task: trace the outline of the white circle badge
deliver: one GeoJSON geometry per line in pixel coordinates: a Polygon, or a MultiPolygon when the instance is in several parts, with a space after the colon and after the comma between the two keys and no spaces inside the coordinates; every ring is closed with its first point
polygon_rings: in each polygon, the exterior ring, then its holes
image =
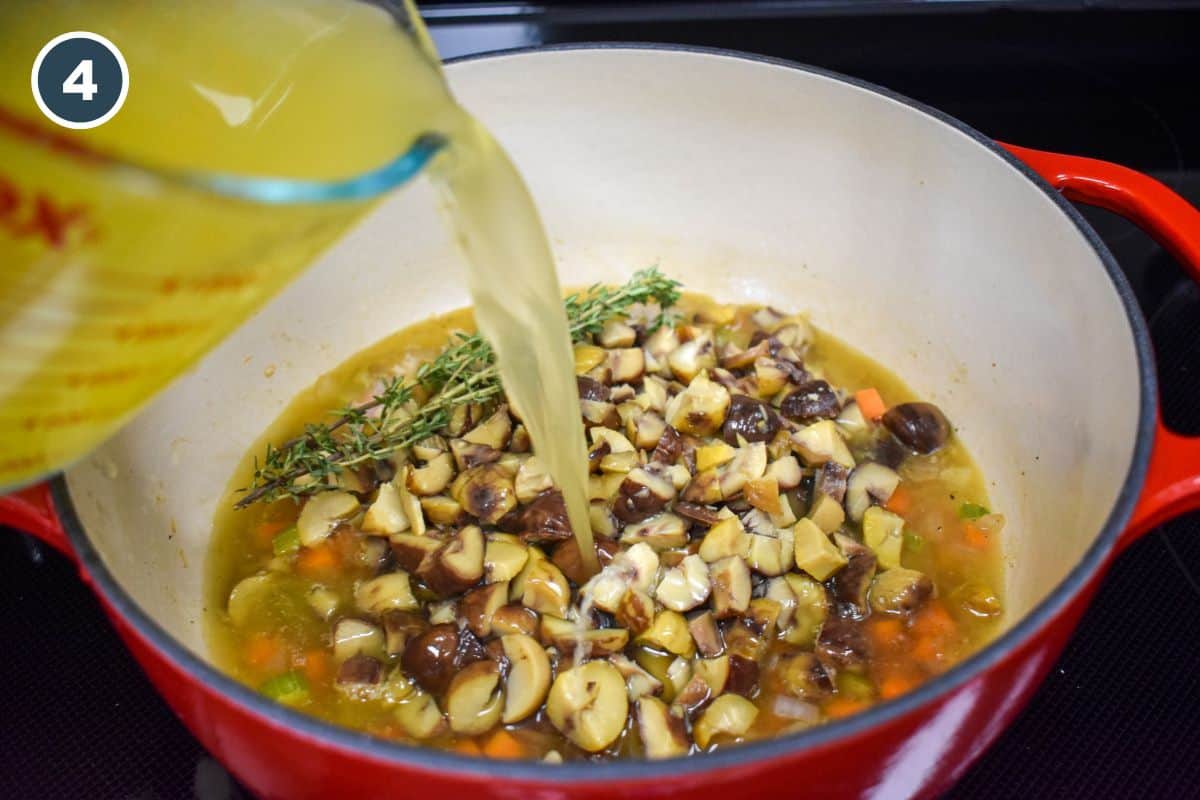
{"type": "Polygon", "coordinates": [[[88,31],[73,31],[56,36],[43,47],[35,59],[31,72],[31,88],[36,103],[44,115],[57,125],[77,130],[94,128],[108,121],[119,111],[126,99],[130,83],[127,63],[119,49],[106,37],[88,31]]]}

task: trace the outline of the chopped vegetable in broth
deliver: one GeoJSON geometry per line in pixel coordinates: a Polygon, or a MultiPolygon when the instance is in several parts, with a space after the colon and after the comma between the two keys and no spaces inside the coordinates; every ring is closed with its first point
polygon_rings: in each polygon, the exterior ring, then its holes
{"type": "Polygon", "coordinates": [[[581,418],[588,432],[590,514],[600,571],[589,575],[553,480],[534,454],[518,414],[499,396],[455,406],[423,428],[421,408],[444,387],[420,382],[434,360],[473,327],[468,309],[411,326],[348,361],[302,394],[251,450],[230,486],[267,486],[253,500],[219,512],[209,566],[209,632],[219,664],[238,679],[286,706],[381,737],[500,759],[661,758],[695,753],[802,730],[900,696],[949,668],[994,637],[1003,613],[1000,544],[1004,518],[991,510],[980,475],[940,409],[915,397],[896,377],[798,316],[686,294],[669,310],[652,301],[602,306],[607,318],[575,339],[581,418]],[[362,410],[318,432],[366,455],[273,485],[253,473],[267,443],[304,448],[306,424],[331,420],[329,411],[357,403],[362,410]],[[402,384],[416,388],[382,411],[370,399],[402,384]],[[388,447],[413,439],[385,452],[362,438],[386,426],[388,447]]]}

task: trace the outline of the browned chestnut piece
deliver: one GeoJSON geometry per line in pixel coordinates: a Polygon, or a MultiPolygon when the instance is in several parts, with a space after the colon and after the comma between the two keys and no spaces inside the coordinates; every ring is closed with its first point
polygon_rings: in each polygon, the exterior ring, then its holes
{"type": "Polygon", "coordinates": [[[781,358],[776,361],[776,365],[786,373],[789,383],[796,386],[801,386],[811,381],[811,376],[805,368],[802,361],[785,358],[781,358]]]}
{"type": "Polygon", "coordinates": [[[925,454],[932,453],[944,445],[948,439],[951,431],[950,424],[938,407],[930,403],[915,402],[897,405],[888,410],[883,416],[882,421],[885,426],[900,442],[918,453],[925,454]]]}
{"type": "Polygon", "coordinates": [[[456,670],[454,662],[458,647],[458,631],[453,624],[443,624],[432,627],[424,633],[408,641],[403,653],[401,662],[406,674],[426,690],[439,695],[446,689],[456,670]]]}
{"type": "Polygon", "coordinates": [[[706,658],[713,658],[719,656],[724,650],[724,640],[710,610],[706,610],[692,612],[688,617],[688,628],[696,644],[699,653],[706,658]]]}
{"type": "Polygon", "coordinates": [[[832,593],[839,615],[848,617],[859,618],[867,612],[868,592],[877,569],[877,558],[870,549],[841,533],[836,533],[834,537],[834,541],[847,559],[847,564],[833,578],[832,593]]]}
{"type": "Polygon", "coordinates": [[[837,417],[841,409],[841,404],[836,394],[827,382],[822,380],[814,380],[799,387],[788,394],[781,403],[780,412],[783,416],[798,423],[807,424],[823,419],[829,419],[837,417]]]}
{"type": "Polygon", "coordinates": [[[589,472],[600,472],[600,464],[603,459],[611,453],[611,445],[606,441],[601,441],[588,451],[588,456],[589,472]]]}
{"type": "Polygon", "coordinates": [[[381,663],[373,657],[359,653],[349,658],[340,665],[335,682],[340,685],[376,685],[383,681],[383,668],[381,663]]]}
{"type": "Polygon", "coordinates": [[[770,679],[774,688],[794,697],[810,699],[820,699],[826,696],[832,688],[828,676],[814,654],[810,652],[801,652],[784,656],[773,669],[770,679]]]}
{"type": "Polygon", "coordinates": [[[468,629],[460,629],[456,659],[457,667],[461,668],[467,665],[488,658],[483,642],[468,629]]]}
{"type": "Polygon", "coordinates": [[[683,501],[678,501],[673,508],[675,513],[691,521],[707,527],[713,526],[721,519],[713,507],[705,505],[683,501]]]}
{"type": "Polygon", "coordinates": [[[418,535],[410,533],[402,533],[391,536],[391,548],[398,564],[405,570],[411,573],[419,572],[425,564],[430,563],[437,550],[442,546],[443,540],[431,535],[418,535]]]}
{"type": "MultiPolygon", "coordinates": [[[[578,541],[572,536],[556,546],[551,558],[552,563],[559,568],[567,579],[577,585],[583,585],[591,576],[585,572],[580,555],[578,541]]],[[[599,563],[602,568],[607,565],[620,550],[618,543],[608,537],[594,536],[594,543],[599,563]]]]}
{"type": "Polygon", "coordinates": [[[586,376],[576,376],[578,393],[581,400],[587,400],[603,402],[608,402],[610,398],[610,389],[606,386],[598,381],[586,376]]]}
{"type": "Polygon", "coordinates": [[[483,577],[485,542],[480,528],[473,525],[460,529],[456,535],[446,540],[438,550],[418,568],[417,574],[429,588],[443,598],[464,592],[472,587],[483,577]]]}
{"type": "Polygon", "coordinates": [[[406,674],[427,691],[439,696],[444,692],[457,672],[465,666],[488,657],[486,651],[478,639],[467,630],[460,631],[454,624],[441,624],[432,627],[424,633],[409,640],[402,655],[401,664],[406,674]]]}
{"type": "Polygon", "coordinates": [[[627,523],[634,523],[646,520],[663,510],[668,502],[675,498],[675,489],[671,481],[664,473],[662,467],[653,464],[646,467],[638,467],[629,472],[626,478],[622,481],[612,507],[613,514],[620,520],[627,523]]]}
{"type": "Polygon", "coordinates": [[[682,435],[673,427],[668,424],[651,457],[652,462],[667,464],[672,464],[676,461],[683,449],[682,435]]]}
{"type": "Polygon", "coordinates": [[[771,356],[776,356],[783,347],[783,343],[778,338],[771,335],[764,330],[756,330],[752,335],[749,343],[750,347],[754,347],[765,341],[768,347],[768,351],[771,356]]]}
{"type": "Polygon", "coordinates": [[[933,594],[933,584],[929,577],[918,571],[901,567],[897,567],[883,572],[876,576],[870,590],[870,603],[873,611],[882,614],[904,615],[911,614],[927,599],[933,594]]]}
{"type": "Polygon", "coordinates": [[[730,670],[726,690],[752,699],[757,692],[759,677],[759,666],[757,661],[736,654],[732,654],[729,662],[730,670]]]}
{"type": "Polygon", "coordinates": [[[813,489],[817,492],[827,495],[838,503],[842,503],[846,494],[849,471],[846,467],[833,461],[829,461],[822,465],[816,472],[813,489]]]}
{"type": "Polygon", "coordinates": [[[775,412],[766,403],[742,394],[734,394],[722,428],[722,434],[725,441],[734,446],[739,445],[739,436],[750,442],[761,442],[770,441],[778,431],[781,424],[775,412]]]}
{"type": "Polygon", "coordinates": [[[534,542],[565,540],[573,536],[562,494],[557,490],[549,490],[537,496],[522,512],[522,537],[525,541],[534,542]]]}
{"type": "Polygon", "coordinates": [[[464,594],[458,606],[458,617],[477,637],[489,637],[492,633],[493,619],[497,610],[506,604],[508,597],[508,582],[504,581],[475,588],[464,594]]]}
{"type": "Polygon", "coordinates": [[[815,653],[818,661],[830,677],[835,677],[838,669],[850,669],[862,666],[869,657],[870,653],[868,641],[861,624],[855,620],[833,617],[825,621],[819,634],[815,653]]]}

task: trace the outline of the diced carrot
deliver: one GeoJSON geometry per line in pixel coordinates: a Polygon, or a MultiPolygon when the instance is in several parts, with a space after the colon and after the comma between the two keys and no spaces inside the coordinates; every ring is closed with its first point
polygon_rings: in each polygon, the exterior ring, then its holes
{"type": "Polygon", "coordinates": [[[881,617],[870,620],[868,631],[877,650],[889,650],[895,648],[896,644],[903,635],[903,626],[899,620],[881,617]]]}
{"type": "Polygon", "coordinates": [[[313,649],[304,654],[302,667],[305,676],[311,684],[318,684],[327,681],[331,673],[332,665],[330,657],[325,651],[313,649]]]}
{"type": "Polygon", "coordinates": [[[463,739],[454,743],[452,749],[458,753],[467,755],[478,756],[483,754],[478,744],[473,739],[463,739]]]}
{"type": "Polygon", "coordinates": [[[260,634],[251,637],[245,643],[244,658],[246,663],[253,668],[265,671],[269,669],[277,671],[283,669],[286,665],[285,653],[283,643],[280,639],[264,634],[260,634]]]}
{"type": "Polygon", "coordinates": [[[878,390],[873,387],[857,391],[854,395],[855,401],[864,417],[870,420],[877,420],[883,416],[887,408],[878,390]]]}
{"type": "Polygon", "coordinates": [[[964,529],[963,538],[966,544],[975,549],[980,550],[984,550],[988,549],[990,542],[987,534],[975,524],[969,522],[964,524],[964,529]]]}
{"type": "Polygon", "coordinates": [[[325,542],[310,548],[301,548],[294,567],[298,573],[307,577],[316,578],[325,576],[336,571],[340,564],[340,558],[336,547],[328,542],[325,542]]]}
{"type": "Polygon", "coordinates": [[[824,711],[827,716],[831,718],[840,718],[851,715],[860,711],[864,710],[869,706],[866,702],[844,698],[835,698],[827,703],[824,707],[824,711]]]}
{"type": "Polygon", "coordinates": [[[893,492],[891,496],[885,504],[885,508],[890,511],[901,516],[905,515],[911,510],[912,504],[912,496],[908,489],[902,484],[899,484],[893,492]]]}
{"type": "Polygon", "coordinates": [[[951,636],[957,627],[953,619],[940,602],[934,601],[929,603],[915,616],[910,625],[910,630],[920,638],[945,638],[951,636]]]}
{"type": "Polygon", "coordinates": [[[928,668],[933,669],[943,660],[944,652],[941,644],[942,640],[936,637],[927,637],[918,640],[911,652],[912,658],[919,663],[928,668]]]}
{"type": "Polygon", "coordinates": [[[879,684],[879,693],[881,698],[885,700],[889,700],[906,693],[916,686],[917,681],[907,675],[893,673],[886,676],[879,684]]]}
{"type": "Polygon", "coordinates": [[[376,723],[367,727],[367,731],[373,735],[390,739],[401,739],[405,738],[405,734],[402,728],[392,723],[376,723]]]}
{"type": "Polygon", "coordinates": [[[483,745],[482,752],[491,758],[512,760],[524,758],[527,754],[526,746],[515,736],[507,730],[499,729],[488,738],[483,745]]]}
{"type": "Polygon", "coordinates": [[[255,539],[259,546],[263,548],[267,548],[271,547],[273,537],[287,526],[287,522],[272,520],[263,520],[254,530],[255,539]]]}

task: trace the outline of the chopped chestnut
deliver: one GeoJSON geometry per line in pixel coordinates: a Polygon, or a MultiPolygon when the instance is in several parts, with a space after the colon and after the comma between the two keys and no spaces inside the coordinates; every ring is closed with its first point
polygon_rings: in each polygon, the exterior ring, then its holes
{"type": "Polygon", "coordinates": [[[846,493],[849,470],[843,465],[830,461],[820,466],[815,474],[814,491],[822,493],[839,503],[843,502],[846,493]]]}
{"type": "Polygon", "coordinates": [[[522,514],[522,538],[528,542],[538,542],[564,540],[573,536],[562,494],[556,489],[539,494],[531,503],[526,506],[522,514]]]}
{"type": "Polygon", "coordinates": [[[870,589],[870,606],[873,611],[884,614],[905,615],[913,613],[933,592],[933,582],[924,574],[915,570],[898,567],[877,574],[870,589]]]}
{"type": "Polygon", "coordinates": [[[866,613],[868,593],[876,571],[877,559],[870,549],[843,534],[835,534],[834,538],[835,542],[847,560],[846,565],[834,575],[832,592],[838,613],[843,616],[860,617],[866,613]]]}
{"type": "Polygon", "coordinates": [[[469,591],[463,596],[458,605],[457,615],[477,637],[486,638],[492,634],[494,616],[499,609],[507,603],[509,586],[507,582],[489,584],[469,591]]]}
{"type": "Polygon", "coordinates": [[[883,425],[902,443],[918,453],[925,454],[931,453],[942,447],[948,439],[951,432],[951,426],[939,408],[931,403],[921,402],[899,404],[886,411],[882,418],[883,425]]]}
{"type": "Polygon", "coordinates": [[[765,442],[771,440],[780,428],[780,422],[774,410],[764,402],[741,394],[733,394],[722,429],[723,438],[729,445],[739,445],[739,437],[747,442],[765,442]]]}
{"type": "Polygon", "coordinates": [[[724,644],[722,636],[711,611],[705,610],[688,615],[688,628],[700,654],[707,658],[712,658],[720,655],[724,650],[724,644]]]}
{"type": "Polygon", "coordinates": [[[682,452],[683,444],[681,435],[675,428],[668,425],[658,442],[651,457],[652,462],[667,464],[673,464],[682,452]]]}
{"type": "Polygon", "coordinates": [[[375,686],[383,681],[383,666],[376,658],[360,653],[349,658],[340,665],[337,673],[336,682],[340,685],[375,686]]]}
{"type": "MultiPolygon", "coordinates": [[[[561,542],[555,546],[551,559],[554,564],[561,570],[568,580],[577,585],[581,585],[587,581],[590,576],[585,573],[578,541],[572,537],[561,542]]],[[[612,539],[602,536],[594,536],[594,544],[598,560],[601,567],[608,564],[620,549],[619,544],[612,539]]]]}
{"type": "Polygon", "coordinates": [[[587,376],[580,375],[576,377],[578,393],[581,400],[585,400],[603,402],[608,402],[610,398],[610,389],[603,384],[587,376]]]}
{"type": "Polygon", "coordinates": [[[445,691],[454,675],[460,667],[459,630],[452,624],[435,625],[424,633],[409,640],[403,652],[401,662],[406,675],[427,691],[439,696],[445,691]]]}
{"type": "Polygon", "coordinates": [[[840,413],[841,405],[837,395],[826,381],[814,380],[795,389],[784,398],[780,406],[780,413],[788,419],[803,424],[810,424],[822,419],[833,419],[840,413]]]}
{"type": "Polygon", "coordinates": [[[631,471],[620,485],[617,496],[613,503],[613,513],[620,520],[627,523],[633,523],[645,520],[660,512],[675,496],[675,488],[669,479],[659,469],[652,465],[644,468],[639,467],[631,471]]]}
{"type": "Polygon", "coordinates": [[[431,590],[443,597],[448,597],[462,592],[472,587],[483,577],[485,546],[482,531],[476,526],[467,526],[446,542],[418,568],[417,573],[431,590]]]}
{"type": "Polygon", "coordinates": [[[835,676],[839,670],[861,667],[867,660],[870,654],[868,639],[861,623],[856,620],[836,617],[831,617],[825,621],[818,636],[816,648],[816,657],[823,668],[831,676],[835,676]]]}
{"type": "Polygon", "coordinates": [[[757,694],[759,679],[759,666],[757,662],[741,655],[733,654],[729,659],[730,670],[726,690],[752,699],[757,694]]]}
{"type": "Polygon", "coordinates": [[[709,506],[683,501],[679,501],[674,506],[675,513],[699,524],[710,527],[720,521],[721,517],[717,513],[716,509],[709,506]]]}

